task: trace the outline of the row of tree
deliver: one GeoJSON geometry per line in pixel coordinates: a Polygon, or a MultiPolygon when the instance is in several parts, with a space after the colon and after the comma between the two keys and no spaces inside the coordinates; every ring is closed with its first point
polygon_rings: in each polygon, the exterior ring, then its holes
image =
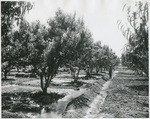
{"type": "Polygon", "coordinates": [[[149,14],[148,11],[148,2],[136,2],[134,8],[135,6],[135,11],[132,10],[130,6],[125,5],[124,8],[125,9],[126,7],[127,13],[127,18],[129,25],[129,27],[125,28],[125,25],[123,25],[121,26],[121,22],[119,23],[121,27],[123,34],[128,41],[128,43],[125,48],[125,52],[122,55],[122,64],[129,67],[134,70],[138,72],[138,73],[142,73],[144,72],[148,77],[149,72],[148,67],[149,69],[148,60],[148,28],[149,30],[148,23],[149,14]]]}
{"type": "MultiPolygon", "coordinates": [[[[83,19],[76,17],[76,14],[70,15],[72,14],[66,14],[59,10],[55,13],[55,17],[48,20],[47,22],[47,26],[43,25],[38,21],[31,23],[31,24],[24,19],[23,18],[19,19],[18,30],[15,30],[9,26],[6,26],[11,30],[7,31],[1,31],[5,33],[2,36],[2,69],[4,73],[6,78],[7,74],[11,69],[12,67],[23,66],[32,66],[33,70],[32,71],[36,73],[40,78],[41,86],[43,93],[47,93],[47,89],[51,81],[56,75],[60,67],[65,67],[69,68],[73,77],[75,82],[77,81],[79,74],[80,70],[85,70],[88,78],[93,71],[93,69],[96,69],[96,73],[98,73],[100,69],[108,69],[110,65],[115,66],[119,64],[119,59],[111,49],[107,46],[102,46],[100,41],[95,43],[93,41],[91,32],[85,27],[83,19]]],[[[16,16],[20,16],[21,12],[15,12],[12,16],[4,11],[10,11],[10,8],[7,8],[5,4],[10,4],[15,5],[11,8],[15,11],[16,5],[18,8],[19,2],[2,2],[2,18],[16,16]]],[[[31,8],[31,4],[23,2],[19,8],[24,10],[24,6],[27,6],[31,8]]],[[[11,18],[13,19],[11,23],[12,25],[17,19],[11,18]]],[[[2,20],[2,27],[7,22],[2,20]]]]}

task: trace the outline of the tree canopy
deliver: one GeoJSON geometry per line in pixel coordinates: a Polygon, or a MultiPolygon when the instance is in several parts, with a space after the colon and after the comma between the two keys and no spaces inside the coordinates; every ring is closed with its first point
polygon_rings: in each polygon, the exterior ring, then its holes
{"type": "MultiPolygon", "coordinates": [[[[85,26],[83,18],[77,18],[75,13],[73,14],[65,14],[62,10],[58,9],[53,18],[48,19],[47,26],[41,24],[39,20],[31,23],[27,22],[23,17],[19,23],[19,30],[11,30],[10,34],[8,31],[4,35],[2,42],[8,39],[5,36],[9,37],[9,43],[6,45],[2,45],[2,54],[3,62],[7,61],[12,62],[12,66],[32,66],[33,70],[32,71],[37,74],[40,78],[41,86],[43,93],[47,93],[47,89],[52,80],[56,75],[60,67],[68,67],[71,71],[74,81],[77,81],[80,70],[85,70],[88,76],[91,73],[92,69],[97,68],[97,74],[100,68],[104,68],[108,70],[110,63],[114,66],[118,65],[118,61],[119,61],[117,57],[108,46],[101,46],[100,42],[93,43],[92,33],[85,26]]],[[[20,11],[24,10],[24,7],[18,7],[22,10],[20,11]]],[[[18,15],[22,13],[19,12],[18,15]]]]}
{"type": "Polygon", "coordinates": [[[19,26],[20,22],[21,23],[26,12],[32,9],[32,4],[30,2],[26,2],[22,1],[21,2],[13,1],[14,2],[6,1],[2,1],[1,4],[1,37],[1,41],[2,51],[1,49],[2,55],[2,69],[5,75],[5,80],[7,76],[7,74],[12,67],[13,67],[16,62],[16,58],[17,59],[22,56],[23,53],[21,53],[22,51],[21,44],[16,43],[21,41],[16,41],[16,34],[14,34],[14,30],[15,26],[19,26]],[[18,52],[19,51],[21,52],[18,52]]]}
{"type": "Polygon", "coordinates": [[[131,11],[131,6],[124,5],[126,6],[123,8],[127,8],[127,19],[130,27],[124,28],[125,25],[123,25],[122,24],[121,29],[123,33],[123,34],[128,41],[128,43],[125,48],[125,52],[122,55],[122,64],[127,66],[137,71],[139,71],[137,70],[144,72],[147,76],[148,74],[148,3],[146,2],[136,2],[135,5],[135,11],[131,11]]]}

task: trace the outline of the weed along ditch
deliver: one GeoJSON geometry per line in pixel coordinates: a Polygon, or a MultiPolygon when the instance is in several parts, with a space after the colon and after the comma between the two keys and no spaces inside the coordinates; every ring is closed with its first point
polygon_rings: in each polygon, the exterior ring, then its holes
{"type": "Polygon", "coordinates": [[[88,108],[91,103],[94,99],[99,93],[102,88],[104,83],[109,79],[107,73],[103,73],[100,75],[94,75],[92,79],[87,80],[83,78],[79,79],[79,81],[75,83],[71,83],[73,82],[67,79],[70,77],[65,77],[61,74],[56,77],[49,86],[47,94],[43,94],[39,86],[41,84],[37,84],[38,79],[37,78],[25,81],[23,81],[18,84],[17,81],[19,79],[15,79],[11,81],[9,79],[7,83],[6,84],[6,80],[2,85],[2,117],[5,118],[45,118],[66,117],[70,117],[70,113],[73,117],[75,117],[75,113],[79,113],[77,112],[80,111],[80,113],[77,117],[82,117],[86,114],[85,109],[88,108]]]}

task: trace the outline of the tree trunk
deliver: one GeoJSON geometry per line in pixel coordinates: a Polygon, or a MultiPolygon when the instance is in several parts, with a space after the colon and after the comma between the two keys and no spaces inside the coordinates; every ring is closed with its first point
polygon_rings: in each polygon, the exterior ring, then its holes
{"type": "Polygon", "coordinates": [[[101,74],[102,72],[102,67],[101,69],[101,74]]]}
{"type": "Polygon", "coordinates": [[[4,77],[5,81],[7,78],[7,72],[8,74],[7,69],[5,69],[4,73],[4,77]]]}
{"type": "Polygon", "coordinates": [[[45,88],[44,86],[43,93],[43,94],[47,94],[47,87],[48,89],[47,85],[45,88]]]}
{"type": "Polygon", "coordinates": [[[41,73],[40,78],[41,88],[43,92],[43,94],[47,94],[47,89],[48,87],[46,83],[48,81],[46,81],[44,86],[44,77],[41,73]]]}
{"type": "Polygon", "coordinates": [[[40,77],[41,83],[41,88],[43,92],[43,94],[47,94],[47,88],[48,88],[52,78],[48,77],[50,78],[47,77],[46,79],[42,74],[40,77]],[[43,79],[45,78],[45,80],[43,79]]]}
{"type": "Polygon", "coordinates": [[[93,67],[91,65],[90,70],[90,71],[88,72],[93,73],[93,67]]]}
{"type": "Polygon", "coordinates": [[[91,69],[87,68],[86,73],[86,78],[87,80],[91,77],[90,70],[91,69]]]}
{"type": "Polygon", "coordinates": [[[42,91],[44,90],[43,79],[43,75],[41,75],[40,78],[41,87],[42,91]]]}
{"type": "Polygon", "coordinates": [[[109,71],[109,78],[112,78],[112,66],[110,66],[109,71]]]}
{"type": "Polygon", "coordinates": [[[71,71],[71,75],[74,80],[75,78],[75,72],[73,71],[71,71]]]}
{"type": "Polygon", "coordinates": [[[7,71],[5,71],[4,74],[4,78],[6,81],[7,77],[7,71]]]}
{"type": "Polygon", "coordinates": [[[77,72],[77,79],[79,77],[80,69],[80,67],[77,72]]]}
{"type": "Polygon", "coordinates": [[[99,67],[97,65],[96,70],[96,74],[100,73],[99,72],[99,67]]]}
{"type": "Polygon", "coordinates": [[[79,69],[75,71],[74,83],[75,82],[79,81],[78,80],[80,69],[79,67],[79,69]]]}
{"type": "Polygon", "coordinates": [[[19,66],[17,66],[17,72],[19,72],[19,66]]]}

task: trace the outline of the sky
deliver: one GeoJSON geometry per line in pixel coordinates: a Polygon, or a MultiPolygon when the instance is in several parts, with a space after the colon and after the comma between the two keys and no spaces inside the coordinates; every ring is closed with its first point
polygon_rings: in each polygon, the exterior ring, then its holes
{"type": "MultiPolygon", "coordinates": [[[[61,9],[66,13],[73,14],[75,11],[77,17],[83,17],[84,21],[85,21],[85,25],[91,32],[93,36],[94,41],[101,41],[102,45],[107,45],[120,57],[125,45],[127,42],[119,28],[118,29],[117,21],[121,19],[121,20],[125,19],[126,14],[122,11],[124,4],[125,4],[125,0],[35,0],[34,6],[31,11],[27,14],[26,15],[26,19],[30,22],[37,20],[39,20],[42,24],[46,24],[47,20],[48,19],[54,17],[55,13],[59,7],[61,9]]],[[[132,5],[131,0],[126,0],[126,2],[130,3],[132,5]]]]}

